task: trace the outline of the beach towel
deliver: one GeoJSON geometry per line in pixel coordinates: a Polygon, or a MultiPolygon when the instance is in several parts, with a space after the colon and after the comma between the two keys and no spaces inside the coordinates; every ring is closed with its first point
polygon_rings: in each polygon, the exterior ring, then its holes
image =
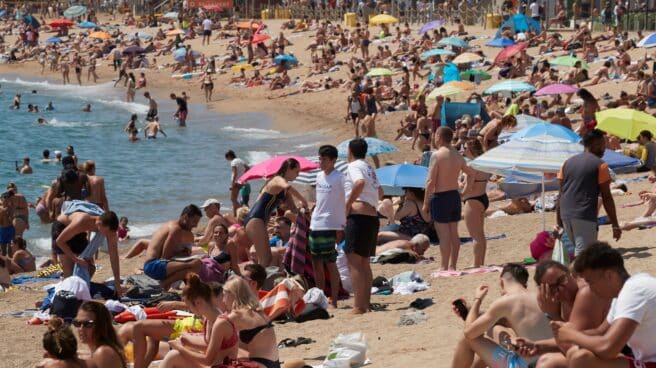
{"type": "Polygon", "coordinates": [[[200,279],[204,282],[210,282],[214,281],[222,283],[225,282],[227,273],[223,266],[217,262],[212,258],[204,258],[200,260],[202,262],[199,274],[200,279]]]}
{"type": "Polygon", "coordinates": [[[434,278],[438,278],[457,277],[465,275],[481,273],[500,272],[502,269],[502,267],[496,266],[481,266],[483,267],[466,269],[461,271],[449,270],[431,272],[431,276],[434,278]]]}
{"type": "Polygon", "coordinates": [[[309,286],[314,286],[314,272],[312,264],[311,256],[307,248],[308,244],[309,220],[304,214],[299,214],[296,218],[295,225],[292,230],[290,239],[283,260],[283,265],[286,271],[293,275],[299,275],[304,277],[309,286]]]}
{"type": "Polygon", "coordinates": [[[50,281],[54,279],[58,279],[60,277],[57,275],[55,276],[43,277],[21,276],[16,277],[11,280],[12,285],[17,285],[31,283],[46,281],[50,281]]]}
{"type": "Polygon", "coordinates": [[[262,294],[259,299],[265,313],[269,318],[273,320],[291,311],[296,317],[305,309],[305,303],[303,299],[305,292],[301,285],[297,281],[287,278],[277,285],[270,291],[262,294]]]}

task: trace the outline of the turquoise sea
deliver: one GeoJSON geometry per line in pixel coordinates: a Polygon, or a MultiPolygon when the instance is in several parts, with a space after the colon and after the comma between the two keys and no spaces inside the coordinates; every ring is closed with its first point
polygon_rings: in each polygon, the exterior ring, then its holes
{"type": "MultiPolygon", "coordinates": [[[[163,97],[174,91],[151,91],[159,105],[160,122],[169,137],[130,143],[123,129],[133,112],[140,116],[138,127],[143,127],[147,106],[142,91],[138,93],[136,103],[124,103],[125,88],[113,88],[111,83],[86,86],[61,85],[45,81],[32,81],[5,75],[0,81],[0,182],[3,190],[8,182],[13,181],[30,202],[34,202],[61,170],[60,165],[40,163],[42,150],[49,149],[53,158],[55,149],[64,152],[68,145],[72,145],[80,162],[89,159],[96,161],[97,173],[105,178],[110,208],[120,216],[129,217],[132,237],[148,236],[165,220],[176,218],[184,206],[190,203],[200,204],[209,197],[217,198],[224,203],[223,208],[229,208],[228,189],[230,175],[229,164],[224,158],[225,151],[232,149],[247,162],[256,163],[277,154],[313,155],[321,139],[321,131],[314,134],[285,134],[271,129],[269,117],[258,113],[236,114],[231,115],[208,111],[204,105],[196,105],[191,101],[187,128],[177,128],[172,115],[175,109],[174,101],[163,97]],[[34,174],[21,176],[15,170],[15,162],[26,156],[31,158],[34,174]],[[22,94],[21,110],[11,110],[10,105],[16,93],[22,94]],[[27,113],[27,104],[39,105],[40,113],[27,113]],[[56,110],[48,112],[44,111],[48,101],[52,101],[56,110]],[[80,112],[87,103],[92,104],[92,113],[80,112]],[[36,120],[41,117],[49,122],[41,127],[36,120]]],[[[30,215],[30,230],[25,233],[29,249],[40,255],[48,254],[50,248],[49,225],[42,225],[33,211],[30,215]]]]}

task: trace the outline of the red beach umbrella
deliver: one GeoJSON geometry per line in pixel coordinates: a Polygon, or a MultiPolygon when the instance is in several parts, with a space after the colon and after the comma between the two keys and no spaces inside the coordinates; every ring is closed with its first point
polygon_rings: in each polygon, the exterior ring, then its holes
{"type": "Polygon", "coordinates": [[[520,43],[506,47],[502,50],[498,54],[495,59],[495,64],[501,63],[506,61],[511,58],[517,54],[521,51],[527,48],[527,43],[520,43]]]}
{"type": "Polygon", "coordinates": [[[65,27],[70,27],[74,25],[74,21],[73,23],[71,20],[63,18],[59,18],[52,21],[48,24],[52,27],[60,28],[65,27]]]}

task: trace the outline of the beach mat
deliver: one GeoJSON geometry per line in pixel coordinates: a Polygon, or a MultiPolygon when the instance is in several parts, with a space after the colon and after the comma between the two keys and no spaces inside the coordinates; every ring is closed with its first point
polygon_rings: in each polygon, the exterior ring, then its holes
{"type": "Polygon", "coordinates": [[[47,281],[51,281],[57,279],[59,279],[59,276],[42,277],[24,276],[20,276],[13,278],[11,281],[13,285],[18,285],[22,284],[40,282],[47,281]]]}

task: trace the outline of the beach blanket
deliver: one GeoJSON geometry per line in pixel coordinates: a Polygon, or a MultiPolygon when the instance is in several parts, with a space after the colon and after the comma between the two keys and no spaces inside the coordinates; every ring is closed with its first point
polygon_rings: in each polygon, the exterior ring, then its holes
{"type": "Polygon", "coordinates": [[[305,309],[305,303],[303,299],[305,292],[301,285],[296,281],[290,278],[286,278],[272,289],[270,292],[260,292],[260,302],[266,315],[273,320],[289,312],[293,312],[296,317],[305,309]]]}
{"type": "Polygon", "coordinates": [[[436,271],[430,274],[434,278],[438,278],[457,277],[465,275],[481,273],[500,272],[502,269],[502,267],[496,266],[482,266],[484,267],[474,268],[458,271],[454,270],[436,271]]]}
{"type": "Polygon", "coordinates": [[[13,285],[17,285],[31,283],[46,281],[51,281],[54,279],[59,279],[59,275],[52,275],[54,276],[44,277],[22,276],[18,276],[12,279],[11,282],[13,285]]]}
{"type": "Polygon", "coordinates": [[[309,286],[314,286],[314,272],[312,264],[311,256],[308,250],[309,220],[304,214],[299,214],[296,218],[295,226],[293,227],[290,239],[283,260],[283,266],[288,273],[295,275],[300,275],[304,277],[309,286]]]}

